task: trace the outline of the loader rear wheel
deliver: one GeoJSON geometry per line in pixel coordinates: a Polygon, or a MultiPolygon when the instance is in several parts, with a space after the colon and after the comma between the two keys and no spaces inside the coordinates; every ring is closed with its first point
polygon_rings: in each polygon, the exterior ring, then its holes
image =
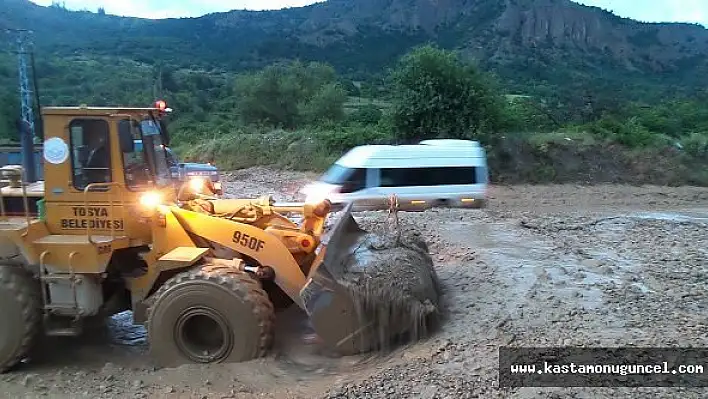
{"type": "Polygon", "coordinates": [[[13,266],[0,266],[0,312],[3,320],[0,324],[0,373],[4,373],[15,366],[27,356],[34,345],[41,329],[41,294],[38,282],[23,267],[13,266]]]}
{"type": "Polygon", "coordinates": [[[264,356],[273,341],[274,311],[273,306],[259,283],[246,273],[231,267],[208,264],[196,270],[181,273],[167,281],[155,294],[155,300],[148,312],[147,330],[151,354],[162,367],[172,367],[187,363],[213,363],[245,361],[264,356]]]}

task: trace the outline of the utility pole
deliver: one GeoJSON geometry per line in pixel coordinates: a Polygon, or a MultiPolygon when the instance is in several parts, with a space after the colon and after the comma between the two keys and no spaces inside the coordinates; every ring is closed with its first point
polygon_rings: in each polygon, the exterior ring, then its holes
{"type": "Polygon", "coordinates": [[[18,59],[19,85],[21,108],[20,133],[22,149],[23,168],[25,171],[25,178],[27,182],[36,182],[36,173],[34,151],[34,141],[36,137],[35,124],[33,105],[32,90],[30,85],[27,64],[28,47],[31,46],[31,31],[24,29],[7,29],[8,33],[13,34],[15,38],[17,47],[16,52],[18,59]]]}

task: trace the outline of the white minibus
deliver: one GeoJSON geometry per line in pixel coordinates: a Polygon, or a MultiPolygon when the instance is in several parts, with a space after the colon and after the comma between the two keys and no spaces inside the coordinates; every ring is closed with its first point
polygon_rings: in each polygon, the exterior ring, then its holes
{"type": "Polygon", "coordinates": [[[343,156],[315,183],[306,186],[300,191],[311,200],[328,199],[335,204],[353,202],[354,211],[388,209],[388,200],[392,193],[396,195],[400,210],[422,210],[433,207],[463,207],[478,208],[486,206],[487,185],[489,181],[486,154],[479,142],[466,140],[440,139],[423,141],[415,145],[366,145],[353,148],[343,156]]]}

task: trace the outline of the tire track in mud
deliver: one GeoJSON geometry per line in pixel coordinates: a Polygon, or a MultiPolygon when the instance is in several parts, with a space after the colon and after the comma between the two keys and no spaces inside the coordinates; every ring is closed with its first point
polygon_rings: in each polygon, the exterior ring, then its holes
{"type": "MultiPolygon", "coordinates": [[[[563,313],[597,310],[602,304],[602,286],[607,280],[599,271],[591,271],[583,266],[582,259],[573,254],[565,254],[558,251],[553,241],[522,229],[513,221],[499,221],[480,220],[473,222],[460,222],[446,223],[441,237],[447,242],[474,247],[477,257],[473,264],[458,265],[452,278],[458,285],[467,284],[473,287],[470,293],[460,292],[457,299],[451,302],[460,304],[474,302],[483,318],[475,315],[465,315],[460,323],[464,323],[466,317],[475,317],[476,323],[508,330],[514,325],[519,329],[530,330],[547,326],[549,322],[561,318],[563,313]]],[[[523,337],[523,333],[518,336],[504,338],[510,342],[523,337]]]]}

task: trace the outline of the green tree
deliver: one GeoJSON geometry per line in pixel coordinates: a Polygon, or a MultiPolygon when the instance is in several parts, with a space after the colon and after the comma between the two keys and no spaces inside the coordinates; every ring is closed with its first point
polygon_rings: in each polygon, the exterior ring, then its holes
{"type": "Polygon", "coordinates": [[[501,110],[501,98],[494,93],[490,77],[477,69],[474,65],[464,62],[453,52],[427,45],[415,49],[403,57],[392,75],[394,97],[392,115],[394,128],[399,139],[406,141],[433,138],[472,138],[491,131],[497,124],[501,110]]]}
{"type": "Polygon", "coordinates": [[[372,104],[365,104],[357,109],[355,112],[350,115],[350,120],[356,123],[364,125],[374,125],[378,123],[382,119],[383,113],[376,105],[372,104]]]}
{"type": "Polygon", "coordinates": [[[332,82],[321,87],[301,108],[301,112],[307,123],[314,124],[325,122],[340,122],[345,118],[343,106],[347,98],[346,90],[338,84],[332,82]]]}
{"type": "Polygon", "coordinates": [[[299,115],[298,110],[299,90],[292,79],[288,79],[280,68],[274,66],[270,66],[261,71],[254,74],[239,76],[236,81],[236,92],[239,99],[237,107],[243,122],[248,124],[261,123],[288,128],[294,128],[297,124],[299,115]]]}
{"type": "Polygon", "coordinates": [[[535,99],[527,96],[508,96],[506,105],[503,110],[503,114],[499,122],[499,127],[506,131],[536,132],[541,131],[552,131],[562,126],[554,117],[552,113],[545,104],[539,102],[535,99]]]}
{"type": "Polygon", "coordinates": [[[344,118],[343,105],[346,100],[346,92],[337,82],[336,73],[331,66],[317,63],[303,64],[299,62],[272,64],[257,73],[240,75],[237,79],[235,86],[235,95],[239,98],[236,106],[243,122],[247,124],[264,124],[292,129],[307,123],[317,123],[325,121],[340,121],[344,118]]]}

